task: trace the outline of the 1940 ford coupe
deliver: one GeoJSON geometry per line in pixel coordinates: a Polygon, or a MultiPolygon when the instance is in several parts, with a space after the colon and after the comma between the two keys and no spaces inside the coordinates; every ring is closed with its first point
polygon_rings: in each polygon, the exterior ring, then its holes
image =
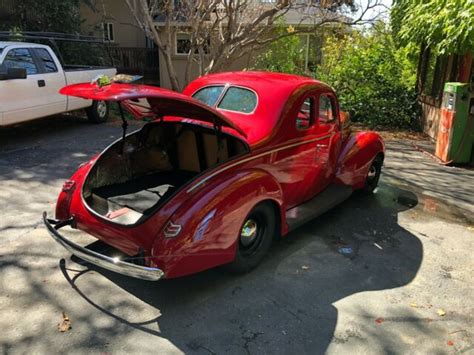
{"type": "Polygon", "coordinates": [[[345,113],[340,111],[336,94],[327,84],[308,78],[284,74],[261,72],[233,72],[204,76],[189,84],[182,94],[156,87],[114,83],[102,86],[96,83],[76,84],[63,88],[60,93],[88,99],[118,102],[124,124],[124,136],[86,163],[64,184],[57,202],[55,219],[48,219],[44,212],[43,220],[52,237],[72,253],[93,264],[126,275],[148,280],[179,277],[224,264],[233,271],[249,271],[262,260],[274,240],[346,199],[355,190],[360,189],[370,193],[376,188],[384,157],[384,144],[380,136],[373,132],[349,132],[345,113]],[[121,258],[103,254],[81,246],[60,234],[58,230],[65,226],[80,229],[123,253],[121,258]],[[151,120],[136,132],[125,135],[126,122],[123,108],[137,119],[151,120]]]}

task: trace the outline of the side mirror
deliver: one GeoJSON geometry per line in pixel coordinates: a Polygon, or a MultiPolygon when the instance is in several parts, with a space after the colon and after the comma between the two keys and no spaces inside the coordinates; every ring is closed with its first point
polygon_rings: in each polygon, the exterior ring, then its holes
{"type": "Polygon", "coordinates": [[[25,68],[8,68],[6,72],[0,73],[0,80],[4,80],[21,79],[26,79],[27,77],[27,72],[25,68]]]}

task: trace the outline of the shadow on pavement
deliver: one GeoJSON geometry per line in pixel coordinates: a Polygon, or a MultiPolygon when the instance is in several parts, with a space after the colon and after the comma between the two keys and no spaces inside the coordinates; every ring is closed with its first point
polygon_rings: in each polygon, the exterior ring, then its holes
{"type": "MultiPolygon", "coordinates": [[[[95,270],[129,293],[156,309],[159,315],[138,323],[131,322],[95,303],[85,290],[79,288],[76,282],[88,269],[72,276],[62,263],[61,268],[68,282],[89,304],[128,327],[168,339],[173,345],[185,352],[210,353],[308,353],[315,354],[324,353],[331,343],[340,343],[361,335],[349,329],[343,337],[334,335],[339,313],[334,303],[360,292],[391,289],[408,284],[415,276],[422,262],[423,252],[421,241],[398,224],[398,213],[415,207],[419,201],[413,193],[384,184],[374,196],[354,195],[343,204],[295,231],[274,245],[269,255],[257,269],[245,275],[230,275],[217,269],[178,279],[164,280],[155,283],[131,279],[91,266],[89,270],[95,270]]],[[[370,341],[376,342],[386,351],[396,351],[398,334],[372,335],[370,341]]],[[[375,325],[376,317],[368,307],[355,311],[371,325],[375,325]]]]}

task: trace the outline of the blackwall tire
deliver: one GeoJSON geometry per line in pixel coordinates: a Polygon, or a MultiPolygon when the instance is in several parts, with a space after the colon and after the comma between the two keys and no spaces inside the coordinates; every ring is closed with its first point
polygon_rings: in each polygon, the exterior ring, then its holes
{"type": "Polygon", "coordinates": [[[381,173],[383,162],[383,156],[379,154],[376,157],[372,163],[371,167],[369,169],[366,179],[364,188],[361,190],[366,194],[370,194],[374,193],[375,189],[377,188],[381,173]]]}
{"type": "Polygon", "coordinates": [[[275,237],[276,230],[275,215],[274,209],[270,203],[262,203],[255,206],[245,219],[241,227],[238,237],[238,243],[235,261],[225,266],[229,271],[237,273],[242,273],[250,271],[260,263],[268,252],[275,237]]]}
{"type": "Polygon", "coordinates": [[[107,121],[109,113],[109,106],[107,102],[105,101],[98,101],[94,100],[92,105],[86,109],[86,111],[89,121],[93,123],[103,123],[107,121]]]}

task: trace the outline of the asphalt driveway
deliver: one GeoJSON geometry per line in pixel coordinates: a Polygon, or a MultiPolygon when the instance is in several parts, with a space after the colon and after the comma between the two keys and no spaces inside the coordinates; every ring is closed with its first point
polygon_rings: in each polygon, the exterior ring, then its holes
{"type": "MultiPolygon", "coordinates": [[[[119,121],[96,126],[76,117],[63,116],[0,130],[0,353],[102,352],[223,354],[368,353],[437,353],[474,352],[474,276],[474,230],[469,211],[461,206],[453,208],[442,195],[426,194],[413,181],[397,178],[397,165],[404,142],[388,144],[387,171],[375,196],[354,195],[342,205],[295,231],[274,246],[262,265],[246,275],[229,275],[219,268],[188,277],[154,283],[130,279],[73,261],[65,250],[51,239],[40,222],[42,210],[52,213],[56,197],[63,183],[83,160],[98,152],[121,134],[119,121]],[[63,311],[71,323],[71,329],[60,333],[57,325],[63,320],[63,311]]],[[[422,175],[428,186],[430,176],[422,175]]],[[[418,176],[414,170],[406,169],[411,174],[418,176]]]]}

